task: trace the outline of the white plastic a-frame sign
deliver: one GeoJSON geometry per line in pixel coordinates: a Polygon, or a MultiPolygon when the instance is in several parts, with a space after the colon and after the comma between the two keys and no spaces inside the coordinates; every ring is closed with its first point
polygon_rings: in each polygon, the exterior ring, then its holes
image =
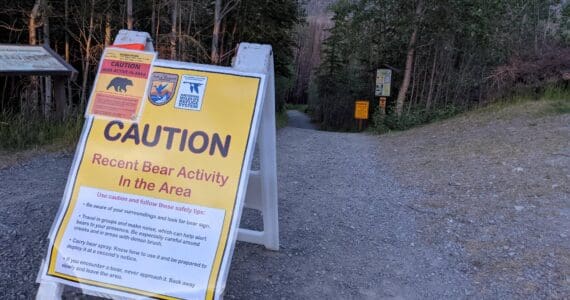
{"type": "Polygon", "coordinates": [[[109,298],[218,299],[223,295],[236,239],[263,245],[268,249],[279,250],[277,211],[275,117],[273,59],[270,46],[242,43],[232,68],[161,60],[154,60],[150,69],[144,67],[148,60],[148,34],[121,31],[120,35],[134,34],[132,39],[121,37],[117,41],[128,41],[129,49],[107,49],[104,54],[97,79],[99,83],[97,108],[88,112],[61,204],[49,237],[49,247],[38,278],[40,284],[37,299],[61,298],[64,284],[77,287],[85,293],[109,298]],[[262,211],[264,231],[240,230],[239,223],[244,205],[262,211]],[[123,107],[127,105],[138,112],[135,118],[131,113],[114,115],[110,107],[123,107]],[[260,154],[260,170],[250,170],[256,144],[260,154]],[[133,50],[133,40],[146,44],[145,51],[133,50]],[[132,93],[138,89],[145,89],[143,93],[132,93]],[[133,102],[143,95],[142,102],[133,102]],[[133,100],[122,95],[128,93],[133,100]]]}

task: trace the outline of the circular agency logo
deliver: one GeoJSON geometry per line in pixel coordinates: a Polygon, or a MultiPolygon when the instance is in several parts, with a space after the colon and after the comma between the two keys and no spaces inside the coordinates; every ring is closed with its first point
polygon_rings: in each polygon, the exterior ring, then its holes
{"type": "Polygon", "coordinates": [[[176,87],[178,80],[178,75],[174,74],[165,73],[159,72],[154,72],[150,77],[151,82],[148,93],[148,99],[153,105],[160,106],[167,104],[173,97],[176,87]]]}

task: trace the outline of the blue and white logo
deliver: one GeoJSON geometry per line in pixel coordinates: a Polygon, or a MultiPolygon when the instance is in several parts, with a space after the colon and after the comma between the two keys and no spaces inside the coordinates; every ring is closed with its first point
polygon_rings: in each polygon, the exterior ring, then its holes
{"type": "Polygon", "coordinates": [[[190,75],[183,75],[181,80],[179,89],[178,94],[176,100],[175,107],[181,109],[200,111],[202,107],[203,97],[206,89],[207,77],[203,77],[190,75]]]}
{"type": "Polygon", "coordinates": [[[188,83],[190,86],[190,92],[195,94],[198,95],[199,95],[200,87],[203,84],[199,83],[188,83]]]}
{"type": "Polygon", "coordinates": [[[178,75],[174,74],[165,73],[159,72],[154,72],[151,76],[151,84],[148,93],[149,97],[149,101],[153,104],[157,106],[163,105],[167,103],[173,98],[175,89],[177,85],[178,79],[178,75]]]}

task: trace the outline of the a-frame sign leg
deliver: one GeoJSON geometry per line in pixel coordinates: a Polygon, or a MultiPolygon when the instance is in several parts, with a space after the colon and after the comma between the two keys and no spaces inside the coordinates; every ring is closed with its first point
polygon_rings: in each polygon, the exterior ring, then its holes
{"type": "Polygon", "coordinates": [[[270,63],[267,93],[262,111],[261,125],[259,133],[259,140],[258,140],[260,159],[261,191],[263,202],[263,220],[265,236],[265,247],[274,250],[279,250],[278,204],[277,186],[276,140],[275,95],[275,85],[273,55],[270,55],[270,63]]]}
{"type": "Polygon", "coordinates": [[[262,245],[271,250],[279,250],[278,202],[277,193],[277,181],[276,140],[275,101],[275,84],[273,56],[271,46],[265,45],[242,43],[239,48],[233,68],[242,71],[264,73],[267,77],[267,85],[261,120],[257,140],[260,162],[260,171],[250,171],[250,175],[245,203],[246,207],[260,210],[263,218],[263,232],[240,228],[238,235],[239,240],[262,245]]]}
{"type": "Polygon", "coordinates": [[[39,287],[38,291],[36,295],[36,300],[44,300],[61,299],[63,291],[63,285],[58,283],[52,282],[42,282],[39,287]]]}

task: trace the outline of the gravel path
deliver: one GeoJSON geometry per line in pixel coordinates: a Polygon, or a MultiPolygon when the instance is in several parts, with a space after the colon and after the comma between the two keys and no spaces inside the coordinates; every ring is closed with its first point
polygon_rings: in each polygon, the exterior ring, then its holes
{"type": "Polygon", "coordinates": [[[22,165],[0,170],[0,201],[2,209],[0,211],[0,299],[34,299],[37,288],[36,278],[42,259],[46,255],[47,243],[47,235],[56,214],[63,192],[71,162],[72,156],[65,154],[50,154],[40,156],[22,165]]]}
{"type": "MultiPolygon", "coordinates": [[[[516,237],[525,241],[536,238],[533,231],[529,237],[519,234],[510,236],[504,230],[512,224],[523,225],[488,213],[479,221],[474,214],[485,209],[489,202],[475,202],[482,198],[464,181],[442,182],[451,175],[424,165],[423,157],[432,157],[431,162],[441,168],[460,168],[465,162],[462,156],[453,161],[445,161],[446,151],[436,156],[437,145],[428,138],[447,128],[458,128],[452,123],[441,129],[434,126],[385,137],[348,133],[336,133],[287,127],[278,132],[279,217],[282,249],[278,252],[269,251],[260,246],[238,242],[231,267],[226,294],[227,299],[426,299],[503,298],[568,298],[569,267],[567,229],[561,229],[550,234],[544,232],[568,223],[568,200],[563,191],[553,195],[552,203],[563,205],[558,215],[546,214],[536,205],[528,226],[538,225],[546,245],[535,242],[528,249],[550,258],[537,264],[521,262],[523,280],[509,277],[505,274],[514,266],[507,263],[511,252],[521,253],[516,237]],[[457,187],[451,183],[459,185],[464,196],[459,204],[470,203],[473,209],[460,206],[468,212],[463,216],[448,202],[458,195],[447,189],[457,187]],[[499,250],[482,248],[473,250],[474,245],[490,246],[494,240],[501,241],[499,250]],[[526,277],[533,279],[538,288],[528,290],[526,277]],[[417,150],[432,147],[434,151],[422,156],[417,150]],[[539,227],[547,222],[554,222],[548,226],[539,227]],[[442,196],[451,193],[442,203],[442,196]]],[[[0,170],[0,199],[3,208],[0,213],[0,299],[32,299],[36,292],[35,278],[47,245],[46,237],[59,204],[72,156],[68,154],[49,154],[40,156],[24,164],[0,170]]],[[[258,212],[246,210],[241,225],[259,229],[260,221],[258,212]]],[[[87,298],[68,288],[65,299],[87,298]]],[[[487,174],[468,174],[485,178],[487,174]]],[[[509,206],[515,213],[519,206],[509,206]]],[[[520,204],[525,212],[528,204],[520,204]]],[[[473,158],[473,164],[482,163],[473,158]]]]}
{"type": "Polygon", "coordinates": [[[472,290],[463,273],[453,268],[454,260],[441,256],[440,251],[418,240],[423,217],[405,209],[407,203],[417,197],[415,193],[403,190],[389,177],[378,162],[382,149],[377,137],[360,134],[337,133],[291,128],[285,128],[279,132],[278,176],[279,180],[279,206],[282,250],[278,252],[265,251],[262,247],[238,242],[229,278],[227,298],[250,299],[280,299],[345,299],[356,298],[373,299],[399,297],[409,299],[434,298],[460,298],[472,290]]]}
{"type": "Polygon", "coordinates": [[[317,129],[317,126],[310,121],[310,117],[303,113],[297,110],[287,110],[287,114],[288,118],[287,126],[290,127],[308,129],[317,129]]]}
{"type": "MultiPolygon", "coordinates": [[[[279,130],[278,138],[280,223],[282,251],[277,252],[267,251],[262,247],[238,242],[228,284],[227,298],[251,299],[256,298],[342,298],[351,297],[375,299],[381,297],[423,298],[460,297],[471,289],[463,276],[451,267],[453,262],[438,256],[438,250],[421,243],[416,236],[422,228],[416,217],[403,207],[416,195],[398,187],[377,162],[381,151],[377,137],[358,134],[332,133],[293,128],[279,130]]],[[[72,156],[51,154],[40,157],[22,166],[1,170],[0,196],[4,208],[0,213],[0,227],[3,241],[0,245],[0,289],[6,297],[29,299],[36,291],[35,277],[46,247],[46,236],[58,206],[72,156]]],[[[245,226],[254,227],[259,226],[258,216],[248,211],[244,222],[245,226]]],[[[76,296],[75,292],[68,292],[68,296],[76,296]]]]}

